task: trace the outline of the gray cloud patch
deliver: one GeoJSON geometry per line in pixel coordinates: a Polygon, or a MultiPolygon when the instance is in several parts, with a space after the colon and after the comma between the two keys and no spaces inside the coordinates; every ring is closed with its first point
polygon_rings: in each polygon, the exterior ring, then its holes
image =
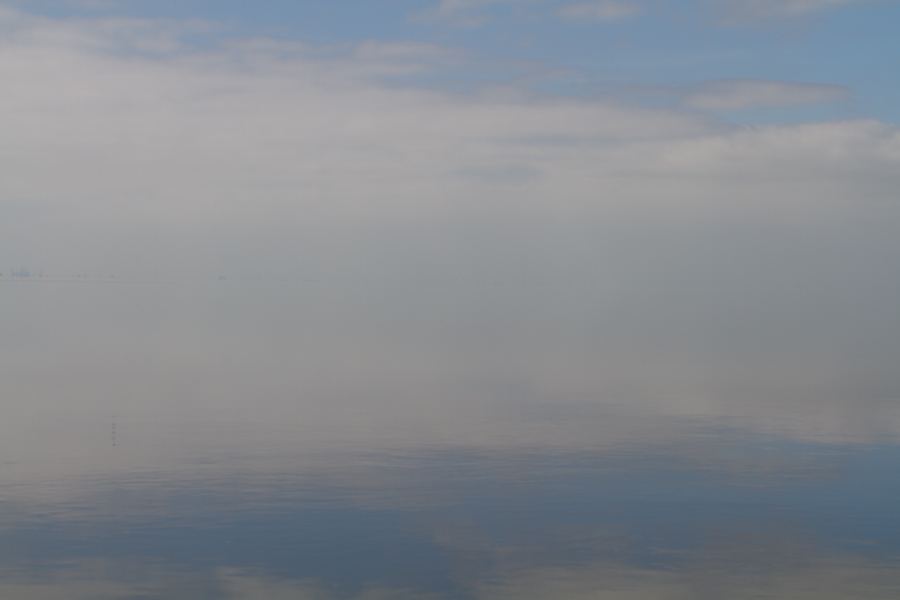
{"type": "Polygon", "coordinates": [[[707,82],[683,97],[682,102],[686,107],[703,110],[720,111],[740,110],[750,108],[791,107],[830,101],[845,100],[851,97],[850,89],[840,85],[747,79],[730,79],[707,82]]]}
{"type": "Polygon", "coordinates": [[[458,175],[466,179],[471,179],[486,183],[493,183],[524,184],[535,180],[541,177],[540,171],[527,165],[515,164],[495,166],[485,166],[467,167],[457,171],[458,175]]]}

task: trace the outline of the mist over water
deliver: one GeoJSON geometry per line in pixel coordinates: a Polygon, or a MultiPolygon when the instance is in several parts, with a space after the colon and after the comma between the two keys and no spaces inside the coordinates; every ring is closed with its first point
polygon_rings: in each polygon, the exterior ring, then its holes
{"type": "Polygon", "coordinates": [[[871,0],[584,0],[222,1],[0,0],[0,600],[271,599],[577,600],[900,599],[900,140],[896,26],[900,3],[871,0]]]}
{"type": "Polygon", "coordinates": [[[59,281],[2,281],[0,488],[0,594],[5,598],[753,598],[893,598],[900,587],[900,520],[896,516],[900,422],[894,373],[875,357],[889,342],[873,332],[856,346],[872,353],[855,359],[849,346],[821,352],[821,340],[843,336],[842,323],[813,333],[778,336],[778,311],[762,318],[711,300],[700,314],[676,296],[643,304],[602,286],[485,283],[59,281]],[[762,328],[747,340],[734,334],[750,323],[762,328]]]}

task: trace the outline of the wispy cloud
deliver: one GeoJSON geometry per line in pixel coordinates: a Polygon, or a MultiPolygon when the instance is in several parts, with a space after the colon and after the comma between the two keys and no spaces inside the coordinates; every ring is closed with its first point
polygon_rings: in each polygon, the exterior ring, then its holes
{"type": "MultiPolygon", "coordinates": [[[[644,175],[673,167],[643,152],[649,142],[677,153],[704,140],[725,144],[750,136],[757,139],[756,151],[746,156],[745,169],[769,162],[768,134],[728,131],[692,113],[648,108],[607,101],[512,93],[454,94],[410,86],[399,87],[380,84],[381,77],[439,68],[461,58],[454,50],[426,44],[364,42],[326,57],[297,44],[286,54],[277,42],[249,41],[198,53],[179,45],[171,23],[138,20],[54,21],[20,18],[18,30],[0,41],[0,70],[4,83],[2,130],[7,150],[4,179],[7,195],[93,209],[76,211],[97,223],[120,218],[227,218],[260,218],[277,205],[297,215],[310,211],[386,214],[464,206],[456,198],[471,198],[471,206],[490,206],[492,179],[457,175],[505,171],[509,166],[542,176],[521,191],[542,206],[545,193],[583,211],[656,200],[644,175]],[[172,49],[174,53],[152,58],[120,55],[123,40],[172,49]],[[599,184],[609,191],[600,205],[592,192],[599,184]],[[268,190],[263,202],[251,191],[256,185],[268,190]]],[[[738,80],[709,83],[685,98],[684,105],[698,110],[732,110],[755,106],[781,106],[844,98],[849,92],[839,86],[738,80]]],[[[871,136],[870,151],[878,155],[896,132],[888,126],[849,121],[838,128],[812,125],[840,146],[844,133],[853,132],[856,145],[871,136]]],[[[706,171],[691,171],[699,191],[720,174],[713,162],[706,171]]],[[[816,165],[818,150],[809,146],[801,157],[805,165],[816,165]]],[[[778,136],[787,139],[805,136],[809,130],[781,129],[778,136]]],[[[884,153],[886,176],[900,170],[886,165],[896,157],[884,153]]],[[[706,193],[692,193],[684,179],[684,198],[701,198],[706,193]]],[[[797,202],[819,196],[811,194],[792,195],[797,202]]],[[[832,166],[821,163],[826,180],[832,166]]],[[[856,163],[852,158],[842,168],[852,169],[856,163]]],[[[555,199],[546,209],[563,206],[555,199]]]]}
{"type": "Polygon", "coordinates": [[[706,2],[714,6],[724,15],[724,19],[728,22],[753,21],[762,19],[779,18],[791,18],[861,2],[871,2],[879,0],[706,0],[706,2]]]}
{"type": "Polygon", "coordinates": [[[816,103],[850,99],[851,95],[850,89],[839,85],[806,83],[749,79],[733,79],[707,82],[683,97],[682,101],[685,106],[701,110],[720,111],[731,111],[752,108],[766,108],[798,106],[816,103]]]}
{"type": "Polygon", "coordinates": [[[69,0],[69,3],[75,6],[93,9],[102,9],[113,8],[121,5],[122,4],[121,0],[69,0]]]}
{"type": "Polygon", "coordinates": [[[464,26],[477,26],[486,22],[489,18],[484,12],[495,5],[517,5],[532,4],[544,0],[440,0],[440,2],[431,8],[421,13],[415,14],[410,18],[414,21],[451,21],[464,26]]]}
{"type": "Polygon", "coordinates": [[[637,2],[621,0],[593,0],[585,2],[561,2],[557,0],[442,0],[430,9],[413,17],[414,20],[427,21],[448,21],[463,25],[478,26],[490,20],[490,10],[503,6],[510,8],[521,8],[530,7],[535,11],[542,9],[563,18],[581,21],[615,21],[634,16],[643,12],[643,7],[637,2]]]}
{"type": "Polygon", "coordinates": [[[593,2],[577,3],[564,5],[557,10],[557,14],[565,18],[583,21],[615,21],[635,16],[643,12],[643,7],[639,4],[632,2],[624,2],[617,0],[600,0],[593,2]]]}

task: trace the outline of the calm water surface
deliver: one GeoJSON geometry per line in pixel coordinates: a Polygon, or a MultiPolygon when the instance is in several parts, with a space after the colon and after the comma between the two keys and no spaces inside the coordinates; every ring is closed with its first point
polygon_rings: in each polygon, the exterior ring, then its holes
{"type": "Polygon", "coordinates": [[[900,598],[900,413],[897,320],[867,330],[791,303],[737,306],[716,312],[691,295],[649,304],[598,287],[455,284],[179,282],[0,282],[0,599],[388,599],[563,599],[900,598]]]}

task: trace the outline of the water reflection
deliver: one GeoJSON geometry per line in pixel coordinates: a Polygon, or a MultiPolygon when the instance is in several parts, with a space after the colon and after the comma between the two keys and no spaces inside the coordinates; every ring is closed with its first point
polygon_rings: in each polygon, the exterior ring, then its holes
{"type": "Polygon", "coordinates": [[[899,419],[893,374],[868,357],[821,351],[822,330],[805,344],[801,335],[748,348],[730,333],[661,330],[606,291],[594,287],[398,286],[324,284],[0,282],[3,311],[0,352],[4,399],[0,424],[0,598],[753,598],[893,598],[900,589],[900,520],[896,516],[899,419]]]}

